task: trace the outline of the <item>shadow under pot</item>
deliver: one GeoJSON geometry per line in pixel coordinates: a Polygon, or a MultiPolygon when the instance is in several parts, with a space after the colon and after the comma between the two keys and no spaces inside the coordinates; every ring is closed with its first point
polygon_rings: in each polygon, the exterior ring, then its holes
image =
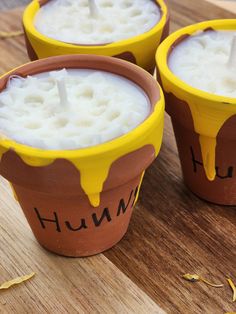
{"type": "Polygon", "coordinates": [[[99,253],[110,248],[120,241],[126,232],[129,224],[133,209],[137,200],[139,190],[145,169],[149,166],[158,154],[162,140],[164,107],[164,100],[161,90],[151,75],[128,62],[109,57],[80,55],[81,56],[62,56],[39,60],[22,66],[3,76],[0,80],[0,91],[4,90],[11,75],[26,76],[64,68],[81,69],[95,69],[109,72],[122,76],[140,86],[149,98],[151,106],[150,114],[143,122],[130,132],[111,141],[87,148],[71,150],[51,150],[35,148],[18,143],[10,139],[0,139],[0,149],[2,156],[0,164],[0,173],[11,183],[16,197],[20,204],[34,234],[40,244],[45,248],[55,253],[66,256],[87,256],[99,253]]]}

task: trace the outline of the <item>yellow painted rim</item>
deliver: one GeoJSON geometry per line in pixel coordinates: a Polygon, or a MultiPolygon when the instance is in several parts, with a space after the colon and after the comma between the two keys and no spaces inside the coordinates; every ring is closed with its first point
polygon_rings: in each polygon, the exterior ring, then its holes
{"type": "Polygon", "coordinates": [[[181,37],[185,35],[192,35],[198,31],[204,30],[208,28],[212,28],[216,30],[236,30],[236,19],[219,19],[217,20],[212,20],[206,21],[188,26],[177,31],[173,33],[162,42],[158,48],[156,54],[156,62],[160,72],[176,89],[180,89],[188,93],[203,99],[207,99],[213,101],[217,103],[223,103],[236,105],[236,100],[235,98],[216,95],[197,89],[189,85],[183,81],[171,72],[168,65],[167,58],[171,48],[177,40],[181,37]]]}
{"type": "MultiPolygon", "coordinates": [[[[66,158],[71,160],[80,158],[81,159],[93,156],[97,156],[102,155],[105,153],[109,153],[111,154],[122,147],[129,147],[133,142],[137,142],[139,139],[144,137],[149,134],[150,130],[155,129],[157,125],[161,123],[162,117],[162,113],[164,110],[164,96],[161,88],[159,85],[150,74],[141,68],[137,66],[126,61],[121,60],[117,59],[117,62],[121,63],[125,63],[129,64],[129,67],[134,67],[140,72],[144,71],[146,75],[150,76],[153,80],[159,89],[160,94],[160,98],[155,105],[152,113],[139,125],[134,129],[126,134],[108,142],[86,148],[77,149],[73,150],[47,150],[36,148],[19,143],[11,139],[5,138],[0,138],[0,146],[7,150],[12,149],[21,155],[38,158],[45,159],[51,159],[66,158]]],[[[47,59],[39,60],[27,63],[16,68],[1,76],[0,79],[11,74],[12,73],[28,64],[38,63],[47,59]]],[[[101,58],[109,60],[115,58],[104,56],[98,56],[101,58]]],[[[61,57],[49,57],[52,59],[61,57]]],[[[89,54],[88,57],[92,57],[89,54]]]]}
{"type": "Polygon", "coordinates": [[[167,6],[163,0],[155,0],[159,6],[162,12],[162,16],[160,20],[152,29],[145,33],[123,40],[108,44],[102,45],[80,45],[67,43],[50,38],[44,35],[37,31],[35,27],[33,22],[36,14],[40,8],[39,1],[37,0],[33,0],[26,8],[23,15],[23,24],[25,28],[26,32],[35,38],[48,44],[53,46],[57,46],[71,48],[75,49],[78,48],[78,50],[84,48],[93,50],[96,49],[96,50],[105,49],[116,48],[131,45],[152,36],[157,33],[164,28],[167,18],[168,14],[168,10],[167,6]]]}

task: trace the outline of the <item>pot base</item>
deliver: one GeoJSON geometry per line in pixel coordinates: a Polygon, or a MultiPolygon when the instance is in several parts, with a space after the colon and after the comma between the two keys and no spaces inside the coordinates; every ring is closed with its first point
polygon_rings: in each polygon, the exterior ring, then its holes
{"type": "Polygon", "coordinates": [[[236,204],[236,179],[235,175],[236,165],[236,150],[232,149],[232,147],[236,147],[236,141],[219,135],[217,139],[216,156],[216,176],[213,181],[209,181],[206,176],[204,171],[199,140],[199,135],[193,130],[187,129],[180,123],[174,119],[172,119],[173,126],[181,163],[184,181],[187,187],[196,195],[202,199],[215,204],[232,206],[236,204]]]}
{"type": "Polygon", "coordinates": [[[65,256],[74,257],[83,257],[97,254],[109,249],[121,240],[127,231],[131,216],[138,192],[138,188],[141,177],[137,177],[123,185],[101,193],[101,202],[100,206],[95,208],[91,206],[86,195],[72,195],[68,196],[48,194],[27,189],[13,184],[14,189],[20,204],[32,230],[39,244],[46,249],[54,253],[65,256]]]}
{"type": "Polygon", "coordinates": [[[125,236],[127,232],[127,229],[125,232],[117,242],[113,243],[110,247],[102,249],[91,251],[86,253],[86,252],[70,252],[70,250],[67,254],[67,251],[63,252],[60,250],[53,250],[42,244],[38,242],[41,247],[47,251],[53,254],[58,255],[63,257],[76,258],[83,258],[98,255],[107,251],[108,251],[117,245],[125,236]]]}

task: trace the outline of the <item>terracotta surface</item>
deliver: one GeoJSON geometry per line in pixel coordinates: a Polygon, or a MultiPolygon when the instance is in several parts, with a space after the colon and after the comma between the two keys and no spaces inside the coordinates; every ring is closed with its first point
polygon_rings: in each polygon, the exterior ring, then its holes
{"type": "MultiPolygon", "coordinates": [[[[49,250],[62,255],[71,256],[86,256],[96,254],[108,249],[118,242],[124,235],[128,227],[143,171],[148,167],[155,158],[155,151],[153,146],[147,145],[118,159],[112,164],[100,195],[100,206],[95,208],[90,203],[88,197],[84,192],[80,182],[80,173],[70,161],[65,159],[56,159],[51,165],[38,167],[27,165],[14,150],[9,150],[3,155],[0,165],[0,172],[13,186],[16,195],[35,236],[40,244],[49,250]]],[[[23,76],[56,69],[61,66],[69,68],[90,68],[108,71],[125,76],[138,84],[146,91],[152,106],[151,113],[160,95],[156,82],[146,72],[128,63],[115,59],[96,56],[61,56],[40,60],[34,63],[30,63],[17,69],[12,73],[0,78],[0,90],[4,89],[10,75],[15,74],[23,76]]],[[[97,156],[97,158],[105,158],[105,154],[97,156]]]]}
{"type": "Polygon", "coordinates": [[[199,140],[199,136],[194,130],[193,122],[190,110],[188,104],[178,99],[173,95],[166,95],[166,109],[172,118],[172,122],[175,134],[177,144],[185,183],[190,189],[194,193],[198,196],[208,201],[224,205],[236,205],[236,132],[236,115],[229,119],[228,119],[220,131],[217,137],[216,156],[216,179],[210,182],[206,177],[203,167],[199,140]]]}
{"type": "MultiPolygon", "coordinates": [[[[14,199],[10,186],[4,178],[0,177],[0,248],[1,252],[0,275],[1,282],[35,271],[37,275],[32,280],[0,293],[0,312],[5,314],[20,313],[39,314],[58,313],[62,314],[73,313],[102,313],[106,314],[117,313],[149,313],[194,314],[221,314],[235,311],[236,307],[232,300],[232,293],[225,279],[226,274],[230,274],[235,283],[236,279],[235,261],[236,257],[236,222],[235,207],[218,206],[200,199],[190,192],[183,182],[177,149],[170,119],[166,113],[164,139],[160,155],[146,172],[140,192],[140,196],[132,215],[129,229],[122,241],[106,252],[89,258],[66,258],[53,254],[41,248],[31,231],[19,205],[14,199]],[[195,272],[217,283],[223,283],[224,287],[220,289],[209,287],[202,283],[193,283],[184,281],[181,275],[188,272],[195,272]]],[[[234,18],[235,14],[219,8],[202,0],[169,0],[172,18],[171,23],[171,31],[195,22],[211,18],[234,18]]],[[[0,71],[3,73],[28,61],[23,36],[0,40],[0,71]]],[[[0,23],[3,31],[16,31],[21,28],[21,18],[22,10],[0,13],[0,23]]],[[[232,0],[230,5],[236,4],[232,0]]]]}
{"type": "Polygon", "coordinates": [[[119,58],[130,62],[136,64],[137,64],[135,56],[132,53],[132,52],[127,51],[120,54],[112,56],[118,58],[119,58]]]}
{"type": "Polygon", "coordinates": [[[0,169],[1,174],[13,183],[14,189],[20,204],[35,236],[41,245],[49,250],[62,255],[71,256],[86,256],[98,253],[111,247],[119,241],[124,235],[127,230],[136,197],[138,192],[138,188],[142,171],[151,163],[154,158],[154,150],[151,146],[147,146],[142,149],[127,155],[115,162],[112,166],[107,180],[104,187],[104,192],[101,193],[101,202],[99,208],[92,208],[88,201],[87,197],[82,190],[80,184],[80,175],[76,168],[69,162],[65,160],[56,160],[53,164],[46,167],[31,167],[22,162],[15,152],[9,152],[4,155],[0,169]]]}
{"type": "MultiPolygon", "coordinates": [[[[201,150],[199,142],[199,135],[195,131],[192,117],[190,109],[187,103],[179,99],[175,95],[165,93],[166,103],[166,110],[171,117],[179,154],[184,180],[188,188],[199,197],[211,202],[224,205],[236,205],[236,178],[235,174],[236,158],[236,127],[233,125],[236,120],[235,116],[228,119],[220,131],[217,137],[216,158],[216,176],[215,180],[211,181],[208,180],[205,174],[202,161],[201,150]]],[[[174,44],[169,51],[169,53],[180,43],[188,37],[188,35],[182,35],[174,44]]],[[[157,71],[157,80],[161,83],[159,71],[157,71]]],[[[211,28],[207,28],[204,31],[214,30],[211,28]]]]}

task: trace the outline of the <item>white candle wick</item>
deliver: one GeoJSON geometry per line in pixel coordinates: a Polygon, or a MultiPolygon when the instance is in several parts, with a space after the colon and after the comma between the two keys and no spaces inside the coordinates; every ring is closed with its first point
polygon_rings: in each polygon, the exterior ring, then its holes
{"type": "Polygon", "coordinates": [[[50,76],[54,79],[57,85],[57,88],[60,101],[60,105],[64,107],[68,104],[68,98],[66,86],[66,81],[65,79],[67,75],[67,73],[66,69],[62,69],[61,71],[56,71],[50,72],[50,76]]]}
{"type": "Polygon", "coordinates": [[[90,16],[93,18],[97,18],[99,15],[99,10],[98,8],[95,0],[88,0],[89,6],[90,16]]]}
{"type": "Polygon", "coordinates": [[[65,79],[63,76],[62,78],[56,79],[57,86],[60,102],[61,106],[66,106],[68,103],[68,99],[67,92],[66,88],[65,79]]]}
{"type": "Polygon", "coordinates": [[[231,45],[230,53],[228,61],[228,66],[234,68],[235,70],[236,66],[236,35],[234,35],[233,38],[231,45]]]}

